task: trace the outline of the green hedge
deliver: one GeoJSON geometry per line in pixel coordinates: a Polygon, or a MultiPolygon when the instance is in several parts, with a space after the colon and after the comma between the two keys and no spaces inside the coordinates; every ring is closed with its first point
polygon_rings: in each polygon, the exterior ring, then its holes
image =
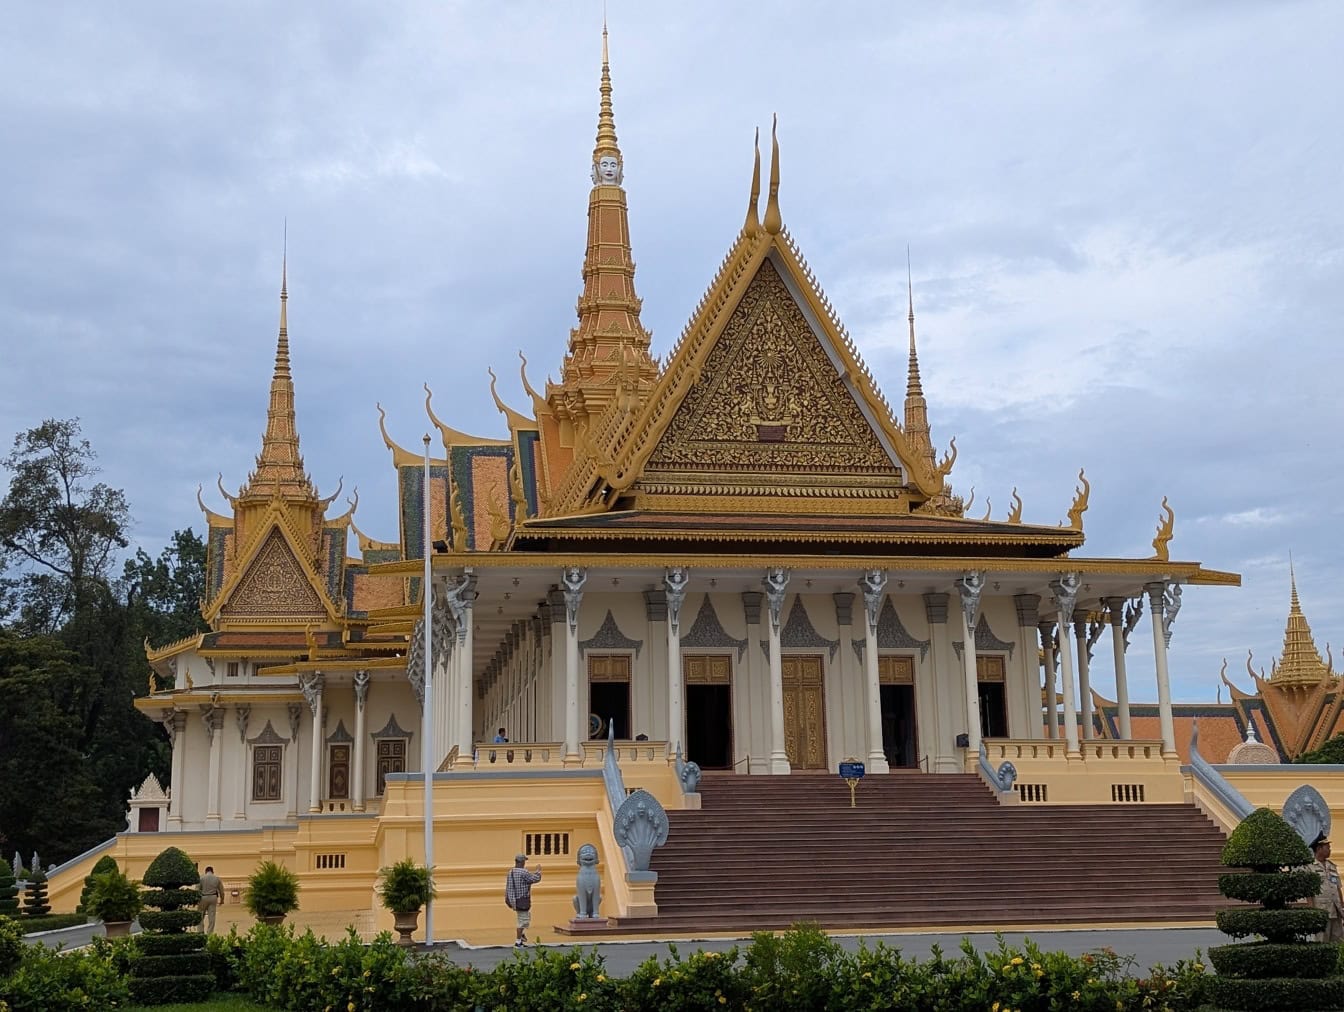
{"type": "Polygon", "coordinates": [[[1221,861],[1225,866],[1252,868],[1261,872],[1274,872],[1281,868],[1309,865],[1314,860],[1311,852],[1298,834],[1279,814],[1268,808],[1260,808],[1245,818],[1232,832],[1222,852],[1221,861]]]}
{"type": "Polygon", "coordinates": [[[39,917],[24,917],[19,922],[25,934],[30,934],[85,924],[87,923],[87,916],[80,914],[47,914],[39,917]]]}
{"type": "Polygon", "coordinates": [[[176,976],[194,976],[212,974],[210,957],[208,953],[203,951],[157,955],[142,955],[134,961],[131,967],[131,977],[142,978],[176,976]]]}
{"type": "Polygon", "coordinates": [[[0,916],[0,978],[7,976],[19,964],[24,947],[23,936],[23,930],[15,920],[7,916],[0,916]]]}
{"type": "Polygon", "coordinates": [[[174,909],[161,911],[144,911],[139,918],[141,927],[147,931],[156,931],[180,933],[191,927],[199,924],[203,918],[200,910],[174,909]]]}
{"type": "Polygon", "coordinates": [[[201,879],[195,865],[188,855],[177,847],[168,847],[157,856],[147,869],[142,881],[146,887],[174,889],[182,886],[197,885],[201,879]]]}
{"type": "Polygon", "coordinates": [[[1253,978],[1288,977],[1317,978],[1329,976],[1337,972],[1340,961],[1340,947],[1337,943],[1317,942],[1292,943],[1286,944],[1263,942],[1213,947],[1209,952],[1210,960],[1219,973],[1227,976],[1253,978]]]}
{"type": "Polygon", "coordinates": [[[196,952],[206,947],[209,936],[193,933],[162,935],[145,932],[135,936],[136,947],[146,955],[170,955],[189,952],[196,952]]]}
{"type": "Polygon", "coordinates": [[[1209,992],[1214,1005],[1227,1009],[1254,1010],[1302,1010],[1306,1012],[1319,1012],[1344,1008],[1344,977],[1331,977],[1316,979],[1273,978],[1269,979],[1242,979],[1223,977],[1212,977],[1209,992]]]}
{"type": "Polygon", "coordinates": [[[1266,908],[1278,908],[1294,901],[1314,897],[1320,888],[1320,874],[1311,870],[1300,869],[1286,872],[1239,872],[1220,875],[1218,881],[1219,890],[1226,898],[1264,904],[1266,908]]]}
{"type": "Polygon", "coordinates": [[[1237,908],[1221,910],[1216,913],[1216,924],[1221,931],[1235,938],[1259,935],[1272,942],[1287,943],[1323,931],[1328,921],[1328,911],[1307,907],[1295,907],[1283,909],[1237,908]]]}
{"type": "Polygon", "coordinates": [[[143,1005],[174,1004],[193,1004],[205,1001],[213,991],[215,979],[211,974],[186,976],[169,976],[146,978],[131,978],[128,982],[130,997],[136,1002],[143,1005]]]}
{"type": "Polygon", "coordinates": [[[200,894],[198,889],[192,888],[158,888],[145,891],[142,898],[145,904],[161,910],[175,910],[187,907],[194,908],[198,906],[200,901],[200,894]]]}

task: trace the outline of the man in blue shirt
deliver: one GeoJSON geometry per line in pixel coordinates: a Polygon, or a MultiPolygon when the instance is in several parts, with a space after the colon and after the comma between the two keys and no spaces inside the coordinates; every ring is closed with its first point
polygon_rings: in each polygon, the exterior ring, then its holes
{"type": "Polygon", "coordinates": [[[499,727],[493,741],[494,744],[501,744],[508,743],[508,739],[506,736],[504,727],[499,727]]]}

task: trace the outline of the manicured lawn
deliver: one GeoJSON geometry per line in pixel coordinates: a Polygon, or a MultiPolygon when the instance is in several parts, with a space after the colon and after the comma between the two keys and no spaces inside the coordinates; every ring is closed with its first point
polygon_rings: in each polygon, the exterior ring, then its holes
{"type": "Polygon", "coordinates": [[[205,1003],[195,1004],[181,1004],[152,1006],[137,1006],[129,1008],[126,1012],[274,1012],[269,1007],[256,1004],[241,996],[218,994],[205,1003]]]}

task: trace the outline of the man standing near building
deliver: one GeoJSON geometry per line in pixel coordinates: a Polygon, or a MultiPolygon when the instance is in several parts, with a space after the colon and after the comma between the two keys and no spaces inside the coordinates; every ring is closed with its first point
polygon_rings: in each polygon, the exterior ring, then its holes
{"type": "Polygon", "coordinates": [[[503,727],[499,727],[493,741],[494,744],[499,744],[508,743],[508,739],[506,735],[506,729],[503,727]]]}
{"type": "Polygon", "coordinates": [[[1323,832],[1311,845],[1316,859],[1311,867],[1321,876],[1321,886],[1313,901],[1315,906],[1328,912],[1329,919],[1325,930],[1317,938],[1322,941],[1344,942],[1344,899],[1341,895],[1341,882],[1337,866],[1330,859],[1331,845],[1323,832]]]}
{"type": "Polygon", "coordinates": [[[222,884],[220,878],[215,875],[212,866],[207,866],[200,880],[200,900],[199,907],[203,915],[201,927],[202,932],[213,934],[215,927],[217,909],[222,892],[222,884]]]}
{"type": "Polygon", "coordinates": [[[542,879],[542,871],[540,865],[536,864],[531,872],[525,866],[527,857],[521,853],[515,856],[515,866],[507,873],[505,899],[506,905],[516,912],[516,936],[515,947],[524,947],[526,931],[530,925],[531,887],[542,879]]]}

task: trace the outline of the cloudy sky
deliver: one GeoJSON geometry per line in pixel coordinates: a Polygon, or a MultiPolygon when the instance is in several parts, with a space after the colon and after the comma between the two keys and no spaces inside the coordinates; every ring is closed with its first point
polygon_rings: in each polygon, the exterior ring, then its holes
{"type": "MultiPolygon", "coordinates": [[[[1173,556],[1244,574],[1244,588],[1188,591],[1172,645],[1176,697],[1212,701],[1222,657],[1244,686],[1247,648],[1264,664],[1280,650],[1292,550],[1304,605],[1320,641],[1344,642],[1340,356],[1344,295],[1343,5],[1328,2],[978,3],[609,3],[615,103],[644,316],[661,354],[671,345],[740,225],[749,184],[752,128],[780,114],[783,216],[882,384],[895,399],[904,387],[905,245],[911,246],[922,363],[936,442],[959,436],[955,485],[1004,517],[1015,485],[1030,523],[1062,521],[1081,465],[1093,484],[1087,554],[1148,556],[1163,494],[1177,511],[1173,556]]],[[[515,351],[526,350],[536,382],[561,359],[579,291],[603,14],[599,0],[473,3],[235,3],[12,4],[0,40],[0,440],[49,416],[80,416],[111,482],[128,490],[140,543],[155,552],[174,528],[201,525],[195,486],[242,482],[259,445],[274,347],[283,222],[288,218],[291,338],[305,460],[320,488],[359,486],[361,528],[394,539],[393,477],[373,406],[382,401],[393,436],[413,448],[426,428],[421,383],[430,382],[440,414],[465,430],[501,434],[484,371],[495,364],[507,399],[521,405],[515,351]]]]}

